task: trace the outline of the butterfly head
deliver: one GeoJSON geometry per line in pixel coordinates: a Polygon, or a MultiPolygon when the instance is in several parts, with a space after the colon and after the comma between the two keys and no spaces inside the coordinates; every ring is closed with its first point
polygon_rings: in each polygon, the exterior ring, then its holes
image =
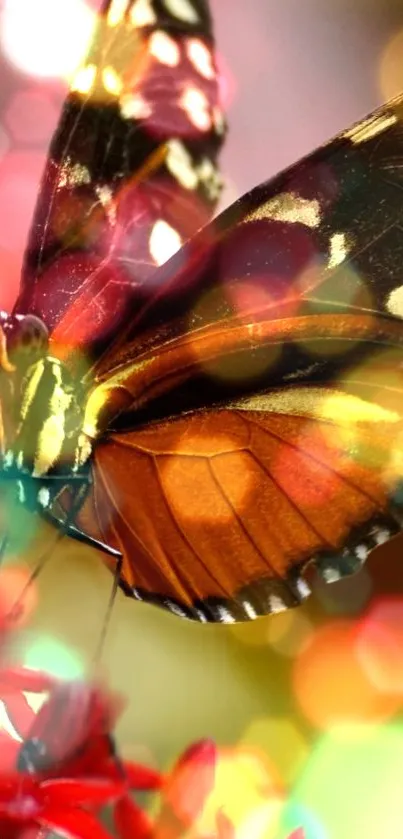
{"type": "Polygon", "coordinates": [[[48,331],[44,323],[37,317],[33,315],[9,315],[4,312],[0,312],[0,367],[5,373],[17,372],[21,373],[46,354],[48,347],[48,331]]]}

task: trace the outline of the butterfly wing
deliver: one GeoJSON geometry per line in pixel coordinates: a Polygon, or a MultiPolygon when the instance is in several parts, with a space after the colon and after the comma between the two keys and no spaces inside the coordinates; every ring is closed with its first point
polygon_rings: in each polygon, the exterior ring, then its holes
{"type": "Polygon", "coordinates": [[[114,434],[96,447],[93,464],[94,490],[79,520],[82,528],[122,551],[124,588],[138,599],[156,602],[183,616],[216,621],[244,620],[297,604],[309,591],[305,576],[308,565],[314,563],[328,582],[359,569],[372,547],[399,531],[403,518],[390,504],[401,477],[403,463],[402,414],[347,392],[338,384],[275,390],[225,407],[201,411],[135,431],[114,434]],[[391,452],[390,439],[395,433],[398,440],[391,452]]]}
{"type": "Polygon", "coordinates": [[[295,604],[307,593],[306,570],[315,565],[329,581],[359,568],[371,548],[400,530],[402,522],[400,485],[403,473],[403,322],[400,249],[401,173],[398,164],[402,150],[402,100],[397,100],[273,181],[251,192],[160,269],[113,346],[100,358],[86,413],[86,433],[97,439],[92,464],[92,491],[78,519],[81,529],[121,550],[123,557],[122,583],[128,593],[198,620],[226,621],[246,619],[295,604]]]}
{"type": "Polygon", "coordinates": [[[52,353],[66,357],[73,346],[96,355],[96,347],[109,341],[131,298],[133,286],[142,283],[210,217],[220,189],[216,161],[224,128],[219,107],[211,21],[206,0],[186,0],[186,4],[162,4],[155,0],[105,0],[89,55],[76,74],[51,146],[25,257],[21,290],[14,311],[34,313],[44,320],[52,334],[52,353]]]}

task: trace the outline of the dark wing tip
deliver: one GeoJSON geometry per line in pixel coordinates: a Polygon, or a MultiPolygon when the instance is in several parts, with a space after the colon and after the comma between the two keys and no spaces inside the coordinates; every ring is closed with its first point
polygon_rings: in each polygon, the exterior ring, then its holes
{"type": "Polygon", "coordinates": [[[229,624],[249,621],[299,606],[312,592],[310,581],[307,577],[308,568],[313,570],[326,583],[330,584],[357,573],[362,567],[371,551],[388,541],[403,529],[403,514],[394,506],[388,515],[376,515],[363,525],[356,528],[351,532],[346,546],[340,550],[325,550],[291,568],[284,577],[263,577],[245,585],[235,593],[227,598],[211,597],[195,600],[191,606],[176,598],[166,596],[140,588],[131,588],[122,579],[121,586],[126,595],[146,603],[160,607],[181,618],[203,623],[218,623],[229,624]]]}

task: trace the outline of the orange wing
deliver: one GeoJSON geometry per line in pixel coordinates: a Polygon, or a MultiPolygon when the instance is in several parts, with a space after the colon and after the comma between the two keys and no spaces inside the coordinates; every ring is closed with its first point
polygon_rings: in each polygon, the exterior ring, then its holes
{"type": "Polygon", "coordinates": [[[93,469],[94,490],[79,518],[80,527],[122,551],[123,559],[122,581],[126,590],[137,598],[158,603],[183,616],[206,621],[243,620],[295,605],[310,591],[303,573],[312,559],[328,581],[359,568],[370,549],[400,529],[400,518],[389,502],[403,472],[403,420],[393,403],[401,400],[402,393],[390,387],[388,404],[366,400],[364,392],[348,393],[345,387],[304,386],[284,388],[235,402],[228,407],[196,412],[125,433],[114,433],[96,446],[93,469]]]}

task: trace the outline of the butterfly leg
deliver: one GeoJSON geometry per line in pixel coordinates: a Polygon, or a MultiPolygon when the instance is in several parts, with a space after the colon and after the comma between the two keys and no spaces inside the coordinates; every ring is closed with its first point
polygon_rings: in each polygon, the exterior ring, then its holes
{"type": "Polygon", "coordinates": [[[121,575],[123,560],[121,553],[117,559],[113,578],[113,582],[103,623],[99,640],[97,646],[94,658],[94,662],[96,663],[100,660],[106,636],[109,626],[113,607],[116,597],[121,575]]]}
{"type": "Polygon", "coordinates": [[[72,490],[73,498],[71,508],[61,517],[52,512],[48,509],[41,510],[42,517],[54,526],[58,527],[64,534],[82,543],[95,548],[110,556],[114,557],[118,560],[121,556],[120,551],[112,547],[101,541],[94,538],[82,531],[73,524],[73,520],[75,516],[79,511],[85,500],[92,482],[91,473],[85,473],[80,480],[80,476],[76,474],[74,486],[68,486],[72,490]],[[79,485],[77,489],[77,481],[79,481],[79,485]]]}
{"type": "Polygon", "coordinates": [[[85,533],[71,523],[67,523],[62,519],[45,511],[41,514],[49,523],[62,529],[64,534],[82,543],[95,548],[110,556],[119,559],[121,555],[120,551],[96,539],[85,533]]]}

